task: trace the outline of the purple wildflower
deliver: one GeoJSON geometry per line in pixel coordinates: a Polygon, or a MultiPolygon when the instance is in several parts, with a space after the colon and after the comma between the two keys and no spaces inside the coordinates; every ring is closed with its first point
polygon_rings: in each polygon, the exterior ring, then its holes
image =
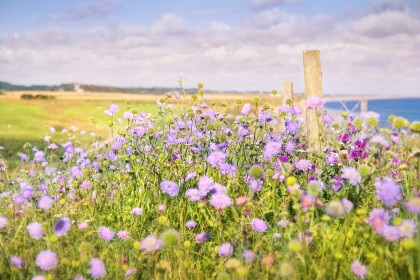
{"type": "Polygon", "coordinates": [[[89,262],[90,266],[90,273],[91,277],[95,279],[104,277],[105,273],[105,269],[104,265],[100,259],[96,258],[92,258],[89,262]]]}
{"type": "Polygon", "coordinates": [[[28,186],[26,186],[22,191],[22,196],[26,199],[30,199],[32,197],[33,191],[32,187],[28,186]]]}
{"type": "Polygon", "coordinates": [[[324,124],[324,125],[328,125],[329,126],[333,124],[334,123],[334,119],[329,115],[325,114],[324,116],[323,114],[321,118],[324,124]]]}
{"type": "Polygon", "coordinates": [[[212,190],[212,186],[214,182],[212,178],[207,176],[203,176],[199,179],[198,184],[198,188],[202,193],[206,194],[212,190]]]}
{"type": "Polygon", "coordinates": [[[369,223],[374,230],[379,233],[380,232],[382,231],[384,227],[388,224],[389,220],[389,212],[382,208],[376,208],[371,211],[369,218],[369,223]]]}
{"type": "Polygon", "coordinates": [[[418,214],[420,214],[420,197],[415,197],[411,199],[404,203],[405,206],[408,211],[408,212],[418,214]]]}
{"type": "Polygon", "coordinates": [[[383,202],[386,206],[390,206],[396,204],[401,198],[401,187],[394,181],[390,178],[386,177],[382,180],[376,180],[375,185],[377,188],[377,192],[376,192],[378,200],[382,200],[383,202]]]}
{"type": "Polygon", "coordinates": [[[133,215],[137,216],[142,215],[143,211],[143,209],[138,207],[136,207],[132,209],[131,212],[133,215]]]}
{"type": "Polygon", "coordinates": [[[283,113],[289,114],[290,112],[290,106],[282,105],[284,106],[280,106],[278,109],[278,110],[280,114],[283,113]]]}
{"type": "Polygon", "coordinates": [[[258,121],[262,123],[265,122],[271,122],[273,119],[271,115],[268,111],[263,111],[258,113],[258,121]]]}
{"type": "Polygon", "coordinates": [[[342,133],[344,134],[340,134],[338,137],[338,141],[340,141],[344,143],[346,143],[350,141],[351,139],[350,135],[346,133],[342,133]]]}
{"type": "Polygon", "coordinates": [[[297,170],[303,171],[307,171],[311,169],[312,167],[312,162],[310,160],[304,159],[300,159],[299,161],[295,163],[295,166],[297,170]]]}
{"type": "Polygon", "coordinates": [[[15,267],[20,268],[24,266],[24,261],[22,257],[16,256],[12,256],[10,259],[10,264],[15,267]]]}
{"type": "Polygon", "coordinates": [[[195,239],[197,243],[203,243],[212,237],[211,236],[210,234],[205,232],[202,232],[198,234],[195,237],[195,239]]]}
{"type": "Polygon", "coordinates": [[[311,233],[307,231],[303,232],[299,232],[298,235],[298,239],[301,243],[303,240],[308,244],[309,244],[313,241],[313,237],[311,233]]]}
{"type": "Polygon", "coordinates": [[[194,228],[197,224],[194,220],[190,220],[186,222],[186,227],[189,228],[194,228]]]}
{"type": "Polygon", "coordinates": [[[224,163],[224,162],[226,159],[226,154],[222,152],[218,151],[214,152],[212,152],[207,158],[207,162],[212,166],[214,167],[219,164],[224,163]]]}
{"type": "Polygon", "coordinates": [[[46,196],[41,197],[38,202],[38,207],[43,210],[45,211],[49,210],[52,206],[54,202],[48,195],[44,195],[46,196]]]}
{"type": "Polygon", "coordinates": [[[224,209],[232,205],[233,201],[232,200],[227,194],[223,193],[217,193],[211,196],[210,203],[212,205],[219,210],[224,209]]]}
{"type": "Polygon", "coordinates": [[[234,248],[231,244],[227,242],[227,243],[222,244],[219,248],[218,253],[219,256],[222,256],[227,257],[233,254],[234,248]]]}
{"type": "Polygon", "coordinates": [[[351,185],[354,186],[361,182],[362,179],[360,174],[355,167],[344,167],[342,171],[343,171],[342,177],[348,180],[351,185]]]}
{"type": "Polygon", "coordinates": [[[261,191],[263,184],[264,181],[260,179],[254,179],[254,178],[249,181],[249,185],[251,189],[253,192],[257,192],[261,191]]]}
{"type": "Polygon", "coordinates": [[[293,135],[297,133],[299,130],[299,126],[296,122],[292,121],[287,121],[285,124],[285,125],[287,132],[293,135]]]}
{"type": "Polygon", "coordinates": [[[370,141],[369,141],[371,145],[376,144],[386,147],[390,146],[389,145],[388,141],[382,136],[381,135],[377,135],[373,137],[372,137],[370,141]]]}
{"type": "Polygon", "coordinates": [[[137,271],[137,269],[135,268],[129,268],[131,269],[127,269],[125,273],[125,277],[127,278],[131,276],[132,275],[134,275],[137,271]]]}
{"type": "Polygon", "coordinates": [[[48,185],[45,183],[41,183],[38,185],[38,189],[42,192],[46,192],[48,188],[48,185]]]}
{"type": "Polygon", "coordinates": [[[339,158],[337,153],[331,153],[327,155],[325,159],[326,163],[331,166],[332,165],[333,165],[338,162],[338,158],[339,158]]]}
{"type": "Polygon", "coordinates": [[[37,163],[43,162],[45,161],[45,157],[44,159],[45,153],[42,151],[36,151],[34,157],[34,162],[39,162],[37,163]]]}
{"type": "Polygon", "coordinates": [[[29,159],[27,155],[22,153],[19,153],[18,155],[22,162],[27,162],[29,159]]]}
{"type": "Polygon", "coordinates": [[[227,163],[223,163],[219,165],[220,173],[222,174],[234,176],[237,171],[237,168],[233,165],[227,163]]]}
{"type": "Polygon", "coordinates": [[[179,192],[179,187],[175,182],[167,180],[163,180],[160,185],[162,192],[169,194],[172,197],[177,196],[179,192]]]}
{"type": "Polygon", "coordinates": [[[26,200],[23,195],[19,194],[17,196],[16,194],[13,198],[14,203],[20,206],[22,206],[26,201],[26,200]]]}
{"type": "Polygon", "coordinates": [[[299,106],[295,105],[293,105],[292,108],[292,112],[294,115],[298,115],[302,114],[302,110],[299,106]]]}
{"type": "Polygon", "coordinates": [[[247,103],[245,104],[244,105],[241,111],[242,116],[243,115],[248,115],[250,113],[251,109],[251,104],[247,103]]]}
{"type": "Polygon", "coordinates": [[[268,160],[277,155],[281,152],[282,144],[277,142],[269,142],[265,145],[264,150],[264,158],[268,160]]]}
{"type": "Polygon", "coordinates": [[[184,181],[188,181],[196,177],[197,176],[196,172],[188,172],[185,176],[185,177],[184,181]]]}
{"type": "Polygon", "coordinates": [[[110,228],[106,227],[100,227],[98,231],[98,232],[100,236],[103,240],[112,240],[114,237],[114,233],[110,228]]]}
{"type": "Polygon", "coordinates": [[[252,225],[253,229],[257,232],[262,232],[260,233],[267,231],[268,227],[268,224],[264,221],[260,219],[253,219],[252,221],[252,225]]]}
{"type": "Polygon", "coordinates": [[[256,258],[256,257],[255,253],[251,250],[245,250],[242,255],[245,261],[245,262],[250,263],[256,258]]]}
{"type": "Polygon", "coordinates": [[[117,140],[111,145],[111,147],[112,149],[117,150],[121,149],[123,146],[123,141],[117,140]]]}
{"type": "Polygon", "coordinates": [[[43,250],[45,251],[41,251],[37,256],[36,261],[37,265],[41,270],[46,271],[53,269],[57,264],[58,262],[56,253],[55,253],[50,250],[43,250]]]}
{"type": "Polygon", "coordinates": [[[350,211],[351,211],[353,207],[353,203],[349,200],[346,198],[345,198],[341,200],[341,202],[343,206],[345,213],[350,213],[350,211]]]}
{"type": "Polygon", "coordinates": [[[65,217],[58,220],[54,227],[55,233],[57,236],[61,236],[66,234],[69,229],[71,225],[70,219],[66,217],[65,217]]]}
{"type": "Polygon", "coordinates": [[[191,201],[200,201],[203,196],[203,192],[198,189],[194,188],[189,188],[191,189],[187,189],[185,194],[190,200],[191,201]]]}
{"type": "Polygon", "coordinates": [[[111,104],[110,107],[109,111],[114,114],[118,112],[119,110],[119,106],[115,104],[111,104]]]}
{"type": "Polygon", "coordinates": [[[400,228],[395,226],[385,225],[382,229],[380,233],[386,240],[392,242],[397,241],[401,238],[400,229],[400,228]]]}
{"type": "Polygon", "coordinates": [[[285,150],[287,154],[292,154],[296,148],[297,146],[296,142],[294,141],[290,141],[286,143],[285,146],[285,150]]]}
{"type": "Polygon", "coordinates": [[[8,222],[8,219],[2,216],[0,216],[0,229],[6,226],[8,222]]]}
{"type": "Polygon", "coordinates": [[[212,186],[212,188],[210,192],[211,194],[222,193],[226,193],[226,187],[218,183],[214,183],[212,186]]]}
{"type": "Polygon", "coordinates": [[[335,176],[334,178],[330,180],[331,186],[330,184],[330,188],[334,189],[335,190],[340,190],[342,186],[342,177],[340,176],[335,176]]]}
{"type": "Polygon", "coordinates": [[[37,222],[33,222],[27,226],[27,229],[32,238],[36,239],[40,239],[42,237],[43,233],[43,228],[41,224],[37,222]]]}

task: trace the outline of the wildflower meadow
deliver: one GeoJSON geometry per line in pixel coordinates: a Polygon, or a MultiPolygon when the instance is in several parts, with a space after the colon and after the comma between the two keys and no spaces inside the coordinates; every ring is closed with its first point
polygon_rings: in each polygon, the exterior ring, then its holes
{"type": "Polygon", "coordinates": [[[4,159],[0,159],[0,279],[250,279],[420,279],[420,237],[418,230],[420,219],[420,123],[408,121],[398,116],[388,116],[388,127],[378,127],[379,116],[372,111],[359,116],[346,112],[333,116],[323,109],[323,99],[308,99],[305,108],[300,108],[289,99],[285,105],[261,104],[259,96],[246,103],[239,99],[232,103],[214,102],[205,93],[201,83],[196,94],[172,92],[157,99],[157,113],[142,113],[129,103],[124,106],[113,104],[104,112],[108,121],[110,136],[105,145],[93,144],[97,140],[94,135],[89,143],[72,138],[56,143],[57,133],[52,126],[46,133],[47,144],[42,150],[27,143],[19,154],[21,162],[16,171],[9,170],[4,159]],[[323,152],[316,152],[308,143],[306,136],[305,110],[315,110],[322,133],[318,136],[323,152]]]}

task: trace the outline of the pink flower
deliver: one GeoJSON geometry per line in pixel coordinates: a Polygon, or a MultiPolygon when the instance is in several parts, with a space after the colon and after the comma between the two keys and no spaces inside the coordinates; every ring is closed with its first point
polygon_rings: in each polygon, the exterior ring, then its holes
{"type": "Polygon", "coordinates": [[[324,100],[322,98],[315,96],[307,99],[306,103],[306,107],[310,109],[314,109],[322,107],[324,104],[324,100]]]}
{"type": "Polygon", "coordinates": [[[362,279],[364,279],[366,276],[368,272],[368,268],[362,264],[359,260],[355,260],[351,265],[351,269],[355,275],[362,279]]]}
{"type": "Polygon", "coordinates": [[[235,203],[237,207],[238,206],[242,206],[246,204],[248,200],[248,198],[244,196],[240,196],[242,197],[237,198],[235,203]]]}
{"type": "Polygon", "coordinates": [[[157,250],[159,250],[162,245],[162,240],[158,239],[155,235],[149,235],[141,241],[141,246],[140,248],[148,253],[153,252],[157,250]]]}
{"type": "Polygon", "coordinates": [[[88,223],[85,221],[83,222],[81,222],[78,226],[79,229],[86,229],[88,227],[88,223]]]}
{"type": "Polygon", "coordinates": [[[132,209],[131,212],[133,214],[136,216],[142,215],[143,211],[143,209],[138,207],[136,207],[132,209]]]}
{"type": "Polygon", "coordinates": [[[212,205],[219,210],[224,209],[232,205],[232,200],[227,194],[223,193],[217,193],[211,196],[210,203],[212,205]]]}
{"type": "Polygon", "coordinates": [[[128,238],[129,236],[129,235],[128,231],[119,231],[118,230],[117,235],[121,240],[124,240],[128,238]]]}
{"type": "Polygon", "coordinates": [[[371,226],[376,232],[380,233],[387,224],[388,224],[389,220],[389,213],[385,210],[381,208],[377,208],[372,210],[369,217],[369,222],[371,226]]]}

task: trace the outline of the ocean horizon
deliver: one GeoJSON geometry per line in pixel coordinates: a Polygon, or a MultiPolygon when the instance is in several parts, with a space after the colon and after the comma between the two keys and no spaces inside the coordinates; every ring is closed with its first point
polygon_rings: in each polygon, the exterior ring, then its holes
{"type": "MultiPolygon", "coordinates": [[[[378,113],[380,116],[380,127],[387,127],[391,125],[387,120],[390,115],[393,115],[405,118],[411,122],[416,121],[420,121],[420,98],[410,98],[378,99],[368,100],[368,111],[372,111],[378,113]]],[[[342,101],[342,103],[338,101],[327,101],[325,105],[326,109],[342,111],[348,111],[353,114],[358,115],[361,113],[361,105],[360,101],[342,101]]]]}

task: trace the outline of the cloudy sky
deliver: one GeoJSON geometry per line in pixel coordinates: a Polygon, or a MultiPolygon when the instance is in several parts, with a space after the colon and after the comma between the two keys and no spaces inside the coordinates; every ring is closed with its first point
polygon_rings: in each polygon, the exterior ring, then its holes
{"type": "Polygon", "coordinates": [[[279,88],[284,80],[293,80],[296,92],[303,91],[302,51],[308,49],[321,49],[325,94],[357,94],[420,95],[420,0],[197,0],[90,0],[86,1],[52,0],[34,1],[30,0],[0,0],[0,80],[20,84],[55,84],[68,82],[91,83],[120,86],[176,86],[179,74],[185,76],[185,85],[189,88],[202,81],[207,89],[212,89],[268,91],[279,88]]]}

